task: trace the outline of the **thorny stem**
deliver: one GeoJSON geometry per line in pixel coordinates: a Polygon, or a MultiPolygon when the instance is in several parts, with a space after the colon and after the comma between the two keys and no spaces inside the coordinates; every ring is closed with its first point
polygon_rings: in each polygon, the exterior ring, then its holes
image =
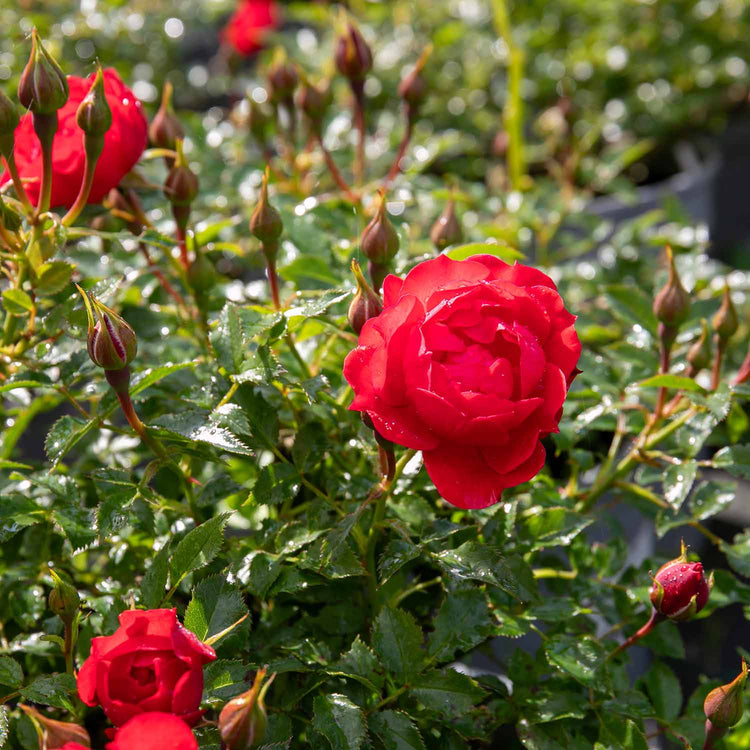
{"type": "Polygon", "coordinates": [[[407,114],[407,125],[396,156],[389,171],[384,183],[383,187],[386,191],[401,170],[401,162],[410,143],[413,132],[413,118],[407,114]]]}
{"type": "Polygon", "coordinates": [[[615,656],[630,647],[653,630],[656,625],[666,619],[664,615],[660,614],[656,609],[652,608],[651,616],[647,622],[637,631],[616,648],[607,656],[606,661],[610,660],[615,656]]]}
{"type": "Polygon", "coordinates": [[[354,97],[353,119],[355,127],[358,132],[358,140],[355,154],[354,167],[355,183],[360,186],[364,182],[365,162],[365,143],[366,135],[365,112],[364,107],[365,103],[364,88],[364,82],[358,81],[351,84],[354,97]]]}

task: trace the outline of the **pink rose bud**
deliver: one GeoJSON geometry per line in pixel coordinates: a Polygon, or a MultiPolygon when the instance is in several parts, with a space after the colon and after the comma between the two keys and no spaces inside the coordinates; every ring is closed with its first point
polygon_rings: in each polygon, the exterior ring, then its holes
{"type": "Polygon", "coordinates": [[[703,572],[703,565],[699,562],[692,563],[687,560],[686,549],[683,542],[681,556],[660,567],[653,579],[650,595],[651,602],[658,613],[674,621],[688,620],[700,611],[707,604],[713,580],[707,581],[703,572]]]}
{"type": "Polygon", "coordinates": [[[35,114],[53,114],[63,107],[68,100],[69,92],[67,79],[58,64],[46,50],[39,39],[37,31],[33,28],[32,35],[32,48],[29,60],[20,78],[18,88],[18,98],[23,107],[35,114]]]}
{"type": "Polygon", "coordinates": [[[730,683],[713,689],[707,696],[704,703],[704,710],[707,720],[715,727],[726,730],[739,722],[743,714],[744,709],[743,702],[743,693],[748,674],[748,667],[743,657],[740,674],[730,683]]]}
{"type": "Polygon", "coordinates": [[[667,253],[669,264],[669,277],[667,283],[659,292],[654,300],[653,311],[658,321],[671,328],[676,328],[686,320],[690,307],[690,298],[688,293],[684,288],[677,273],[671,248],[667,247],[667,253]]]}
{"type": "Polygon", "coordinates": [[[422,71],[427,60],[432,52],[432,46],[428,45],[421,54],[413,70],[404,77],[400,83],[398,89],[398,94],[405,102],[407,109],[407,115],[411,120],[415,117],[418,109],[424,100],[427,94],[427,83],[422,74],[422,71]]]}
{"type": "Polygon", "coordinates": [[[88,321],[87,347],[90,358],[98,366],[106,370],[121,370],[127,367],[134,358],[137,351],[137,340],[133,330],[122,317],[93,297],[89,298],[80,286],[76,285],[84,300],[88,321]]]}
{"type": "Polygon", "coordinates": [[[462,239],[462,230],[455,213],[455,205],[452,197],[446,205],[443,211],[433,225],[430,231],[430,238],[438,252],[442,252],[447,247],[459,243],[462,239]]]}
{"type": "Polygon", "coordinates": [[[149,139],[154,146],[161,148],[174,150],[178,140],[184,139],[185,134],[182,126],[176,116],[172,104],[173,86],[168,80],[164,85],[159,109],[150,124],[148,130],[149,139]]]}
{"type": "Polygon", "coordinates": [[[357,289],[348,309],[348,321],[355,333],[359,335],[365,323],[371,318],[375,317],[383,311],[383,304],[381,298],[366,281],[358,262],[355,259],[352,263],[352,268],[357,284],[357,289]]]}
{"type": "Polygon", "coordinates": [[[737,331],[738,325],[738,318],[736,310],[732,301],[729,287],[725,284],[722,302],[719,309],[712,319],[712,324],[715,331],[721,342],[725,342],[737,331]]]}
{"type": "Polygon", "coordinates": [[[177,156],[175,162],[166,179],[164,186],[164,192],[167,198],[173,206],[189,206],[197,196],[199,191],[198,178],[190,169],[183,153],[182,140],[177,140],[176,144],[177,156]]]}

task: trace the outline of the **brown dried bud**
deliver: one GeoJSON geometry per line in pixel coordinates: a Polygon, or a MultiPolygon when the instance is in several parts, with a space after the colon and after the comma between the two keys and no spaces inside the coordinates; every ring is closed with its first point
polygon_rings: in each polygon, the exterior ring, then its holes
{"type": "Polygon", "coordinates": [[[221,711],[218,722],[219,731],[223,742],[228,750],[248,750],[262,743],[266,733],[267,723],[267,717],[264,702],[265,694],[272,681],[273,677],[260,689],[267,670],[263,668],[257,672],[252,688],[248,691],[229,701],[221,711]]]}
{"type": "Polygon", "coordinates": [[[69,90],[67,80],[59,65],[46,50],[39,39],[37,31],[33,28],[32,35],[32,48],[29,60],[20,78],[18,88],[18,98],[23,107],[35,114],[53,114],[63,107],[69,96],[69,90]]]}
{"type": "Polygon", "coordinates": [[[403,99],[407,106],[407,113],[410,118],[415,117],[418,109],[424,100],[427,94],[427,83],[422,74],[424,66],[432,51],[432,45],[428,45],[423,51],[420,56],[412,71],[403,78],[398,87],[398,95],[403,99]]]}
{"type": "Polygon", "coordinates": [[[388,264],[397,253],[400,245],[398,234],[387,216],[385,194],[380,190],[380,204],[375,215],[365,228],[360,238],[360,248],[363,254],[371,261],[378,264],[388,264]]]}
{"type": "Polygon", "coordinates": [[[162,97],[159,109],[150,124],[148,131],[150,141],[156,147],[175,150],[177,140],[184,140],[185,132],[174,111],[172,104],[173,87],[170,81],[166,81],[163,88],[162,97]]]}
{"type": "Polygon", "coordinates": [[[137,340],[133,330],[122,317],[93,297],[89,297],[80,286],[75,285],[84,300],[88,321],[87,347],[89,355],[93,363],[106,370],[121,370],[127,367],[134,358],[137,352],[137,340]]]}
{"type": "Polygon", "coordinates": [[[690,375],[693,376],[710,365],[711,361],[711,351],[710,338],[707,321],[703,318],[701,333],[699,337],[691,346],[688,351],[686,356],[690,369],[690,375]]]}
{"type": "Polygon", "coordinates": [[[283,225],[280,214],[268,201],[268,182],[270,170],[267,166],[263,179],[260,198],[252,214],[249,225],[252,234],[266,244],[276,244],[283,231],[283,225]]]}
{"type": "Polygon", "coordinates": [[[339,36],[335,44],[334,58],[336,66],[340,73],[353,83],[361,83],[371,69],[373,61],[372,53],[369,46],[364,39],[361,33],[352,22],[348,22],[346,31],[339,36]]]}
{"type": "Polygon", "coordinates": [[[91,747],[90,737],[84,727],[71,723],[54,720],[46,716],[32,707],[19,703],[18,707],[23,710],[42,731],[41,750],[59,750],[69,743],[87,748],[91,747]]]}
{"type": "Polygon", "coordinates": [[[0,155],[7,158],[13,152],[14,144],[14,136],[15,130],[19,123],[20,118],[16,107],[2,89],[0,89],[0,155]]]}
{"type": "Polygon", "coordinates": [[[708,721],[715,727],[726,730],[737,724],[740,720],[744,712],[743,693],[748,674],[748,667],[743,657],[740,674],[730,683],[713,689],[707,696],[704,703],[704,712],[708,721]]]}
{"type": "Polygon", "coordinates": [[[353,259],[351,267],[357,283],[357,288],[348,310],[348,322],[355,333],[359,335],[366,321],[380,314],[384,308],[380,297],[367,282],[357,261],[353,259]]]}
{"type": "Polygon", "coordinates": [[[164,186],[164,193],[173,206],[189,206],[197,196],[199,191],[198,179],[194,172],[190,169],[184,156],[182,140],[177,140],[176,145],[177,157],[166,179],[164,186]]]}
{"type": "Polygon", "coordinates": [[[729,287],[725,284],[721,306],[712,319],[712,325],[714,330],[721,342],[725,342],[738,330],[738,316],[736,310],[732,301],[729,287]]]}
{"type": "Polygon", "coordinates": [[[653,312],[659,322],[670,328],[676,329],[684,322],[688,315],[690,307],[690,296],[681,284],[675,265],[671,248],[666,248],[669,265],[669,277],[666,284],[655,297],[653,305],[653,312]]]}
{"type": "Polygon", "coordinates": [[[452,197],[446,205],[443,211],[433,225],[430,232],[430,238],[438,251],[441,252],[447,247],[451,245],[458,244],[462,239],[462,230],[455,213],[455,205],[452,197]]]}

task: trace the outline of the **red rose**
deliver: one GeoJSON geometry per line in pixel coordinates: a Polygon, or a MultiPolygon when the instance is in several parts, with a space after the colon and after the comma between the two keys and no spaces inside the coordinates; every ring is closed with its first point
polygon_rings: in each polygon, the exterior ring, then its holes
{"type": "MultiPolygon", "coordinates": [[[[198,750],[198,743],[190,728],[183,720],[171,713],[149,712],[136,715],[124,725],[118,729],[112,742],[106,745],[107,750],[198,750]]],[[[84,746],[74,742],[68,742],[60,750],[90,750],[84,746]]]]}
{"type": "Polygon", "coordinates": [[[418,264],[403,280],[390,274],[383,283],[384,312],[366,322],[359,336],[359,346],[346,357],[343,373],[356,394],[351,409],[368,412],[377,431],[389,440],[423,452],[424,464],[439,493],[449,502],[461,508],[483,508],[500,500],[502,490],[531,479],[543,466],[546,454],[539,438],[556,431],[563,405],[582,348],[574,328],[575,316],[567,312],[553,282],[541,271],[519,264],[511,266],[493,256],[481,255],[459,262],[444,256],[418,264]]]}
{"type": "Polygon", "coordinates": [[[277,27],[279,23],[279,12],[275,0],[241,0],[239,5],[223,30],[222,35],[223,40],[234,48],[239,54],[247,56],[262,48],[266,30],[277,27]]]}
{"type": "Polygon", "coordinates": [[[688,619],[701,610],[707,603],[710,592],[710,586],[703,573],[703,565],[699,562],[689,564],[683,556],[663,565],[655,574],[650,596],[653,605],[659,613],[673,620],[683,620],[688,619]]]}
{"type": "MultiPolygon", "coordinates": [[[[88,203],[100,203],[104,197],[136,164],[147,144],[147,122],[142,110],[142,105],[113,69],[103,70],[105,94],[113,116],[112,125],[105,136],[104,149],[97,163],[92,189],[88,199],[88,203]]],[[[83,132],[76,123],[76,113],[79,105],[91,87],[95,74],[86,79],[68,75],[70,95],[66,104],[58,111],[59,125],[53,144],[53,170],[51,206],[70,207],[76,199],[84,174],[83,132]]],[[[30,199],[36,205],[41,179],[41,148],[33,127],[31,113],[26,113],[15,130],[15,160],[30,199]]],[[[0,179],[1,185],[11,178],[6,171],[0,179]]]]}
{"type": "Polygon", "coordinates": [[[113,635],[97,637],[92,640],[90,656],[84,663],[78,675],[78,690],[81,700],[89,706],[101,705],[110,720],[117,726],[121,726],[139,714],[157,711],[172,713],[192,726],[198,721],[201,715],[199,708],[203,687],[203,665],[216,659],[215,651],[178,623],[175,609],[158,609],[145,611],[129,610],[119,614],[120,626],[113,635]]]}

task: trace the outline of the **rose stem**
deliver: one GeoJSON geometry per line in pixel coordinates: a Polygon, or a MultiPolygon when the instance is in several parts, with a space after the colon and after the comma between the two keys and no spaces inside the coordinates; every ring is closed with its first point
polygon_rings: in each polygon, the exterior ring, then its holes
{"type": "Polygon", "coordinates": [[[34,216],[35,222],[39,215],[49,210],[51,197],[53,164],[52,157],[53,140],[58,127],[58,116],[56,112],[50,114],[33,114],[33,126],[41,145],[42,161],[42,179],[36,211],[34,216]]]}
{"type": "MultiPolygon", "coordinates": [[[[666,342],[662,341],[660,348],[660,370],[661,374],[669,374],[671,354],[671,344],[668,346],[666,342]]],[[[660,385],[658,392],[656,407],[655,407],[653,423],[655,424],[661,419],[667,392],[667,388],[660,385]]]]}
{"type": "Polygon", "coordinates": [[[364,178],[365,152],[365,144],[366,130],[364,104],[365,100],[364,93],[364,81],[358,81],[351,84],[354,97],[354,105],[353,109],[354,123],[359,135],[356,151],[354,165],[355,182],[359,185],[363,184],[364,178]]]}
{"type": "MultiPolygon", "coordinates": [[[[74,203],[62,219],[62,226],[69,226],[73,224],[84,208],[87,202],[93,184],[96,166],[104,145],[103,137],[99,139],[100,145],[98,149],[90,147],[84,147],[85,157],[85,161],[84,178],[82,182],[77,196],[74,203]]],[[[86,143],[86,136],[84,136],[84,143],[86,143]]]]}
{"type": "Polygon", "coordinates": [[[317,133],[316,138],[324,158],[327,167],[337,185],[351,202],[357,202],[358,198],[353,192],[338,168],[330,153],[323,143],[322,137],[317,133]]]}
{"type": "Polygon", "coordinates": [[[383,187],[387,190],[390,185],[399,173],[401,169],[400,165],[411,139],[413,131],[413,123],[412,118],[408,115],[406,130],[402,138],[397,154],[385,180],[383,187]]]}
{"type": "Polygon", "coordinates": [[[717,333],[714,338],[716,349],[716,353],[712,370],[712,379],[711,390],[714,391],[718,388],[720,379],[722,361],[727,341],[726,339],[723,340],[717,333]]]}
{"type": "Polygon", "coordinates": [[[654,608],[648,621],[637,631],[616,648],[607,656],[606,661],[611,660],[614,656],[630,647],[653,630],[655,626],[665,619],[665,616],[661,614],[654,608]]]}
{"type": "Polygon", "coordinates": [[[33,213],[33,207],[29,199],[18,171],[13,152],[12,152],[3,160],[10,175],[18,198],[23,205],[27,213],[33,213]]]}

